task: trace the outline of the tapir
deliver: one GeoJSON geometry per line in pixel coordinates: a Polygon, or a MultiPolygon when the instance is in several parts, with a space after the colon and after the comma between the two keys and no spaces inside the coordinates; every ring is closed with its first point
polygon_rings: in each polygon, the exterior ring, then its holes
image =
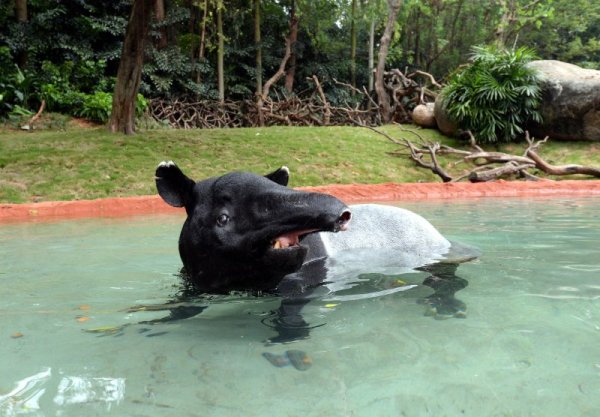
{"type": "Polygon", "coordinates": [[[279,322],[300,328],[302,322],[299,311],[308,300],[306,295],[325,281],[332,292],[345,286],[335,276],[360,271],[364,258],[375,259],[382,273],[421,270],[431,273],[424,283],[435,290],[429,301],[435,308],[448,310],[451,314],[464,313],[464,304],[454,298],[454,292],[466,286],[466,281],[454,275],[457,264],[478,257],[477,251],[469,247],[450,242],[422,217],[402,208],[376,204],[348,205],[331,195],[288,189],[289,171],[285,166],[265,176],[244,172],[234,172],[196,182],[185,175],[175,163],[162,161],[157,167],[155,177],[158,194],[170,205],[185,208],[187,216],[179,237],[179,251],[183,266],[182,273],[188,283],[199,293],[228,293],[235,290],[278,293],[283,296],[279,322]]]}

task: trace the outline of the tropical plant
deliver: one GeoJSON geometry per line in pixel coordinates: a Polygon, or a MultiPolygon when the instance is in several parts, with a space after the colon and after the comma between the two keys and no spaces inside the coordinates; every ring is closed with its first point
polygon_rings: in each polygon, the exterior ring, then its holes
{"type": "Polygon", "coordinates": [[[82,109],[77,113],[81,116],[87,119],[98,122],[105,123],[109,120],[112,107],[112,94],[104,92],[96,92],[95,94],[87,95],[84,99],[82,109]]]}
{"type": "MultiPolygon", "coordinates": [[[[112,107],[113,94],[99,91],[92,94],[85,94],[79,93],[82,97],[82,102],[79,109],[73,112],[77,115],[92,121],[103,123],[107,123],[110,118],[112,107]]],[[[138,117],[142,116],[148,106],[148,101],[141,93],[136,95],[135,112],[138,117]]]]}
{"type": "Polygon", "coordinates": [[[490,46],[473,48],[472,60],[470,64],[459,69],[451,75],[447,85],[442,92],[445,107],[451,119],[457,123],[461,129],[470,130],[480,141],[489,143],[514,140],[524,132],[524,127],[529,121],[542,122],[539,109],[541,92],[536,72],[525,64],[536,58],[532,50],[525,48],[506,50],[490,46]]]}

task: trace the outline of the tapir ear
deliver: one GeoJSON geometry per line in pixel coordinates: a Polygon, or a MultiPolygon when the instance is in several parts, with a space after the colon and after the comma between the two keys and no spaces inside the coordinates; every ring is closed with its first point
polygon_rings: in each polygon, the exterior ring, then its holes
{"type": "Polygon", "coordinates": [[[282,167],[275,171],[265,176],[267,178],[275,182],[280,185],[287,186],[289,181],[289,168],[285,166],[282,166],[282,167]]]}
{"type": "Polygon", "coordinates": [[[155,179],[158,192],[165,202],[175,207],[183,207],[191,200],[193,188],[196,183],[186,176],[182,172],[173,161],[162,161],[156,169],[155,179]]]}

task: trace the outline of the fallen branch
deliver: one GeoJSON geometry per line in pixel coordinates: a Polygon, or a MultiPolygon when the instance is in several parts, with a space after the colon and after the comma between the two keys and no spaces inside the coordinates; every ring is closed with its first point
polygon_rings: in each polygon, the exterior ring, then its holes
{"type": "Polygon", "coordinates": [[[421,136],[409,130],[404,130],[417,135],[420,143],[416,144],[405,138],[399,140],[384,132],[372,127],[363,126],[385,137],[393,143],[401,146],[402,150],[390,153],[396,155],[407,155],[420,167],[428,169],[441,178],[443,182],[455,182],[467,179],[472,182],[486,182],[505,177],[517,177],[529,180],[545,180],[527,171],[536,168],[548,175],[566,175],[579,174],[600,177],[600,169],[596,168],[572,164],[566,165],[551,165],[538,155],[537,150],[548,138],[536,142],[526,133],[527,148],[524,156],[510,154],[502,152],[488,152],[478,146],[473,136],[469,131],[471,151],[463,150],[433,142],[424,141],[421,136]],[[459,155],[462,159],[448,165],[452,168],[462,162],[475,166],[467,172],[454,175],[443,169],[436,155],[459,155]]]}
{"type": "Polygon", "coordinates": [[[600,168],[590,167],[575,164],[561,165],[552,165],[540,157],[537,153],[537,149],[549,139],[546,136],[543,140],[536,142],[529,137],[529,132],[526,132],[525,138],[529,145],[525,153],[526,156],[535,162],[537,168],[550,175],[558,175],[556,176],[578,174],[600,177],[600,168]]]}
{"type": "Polygon", "coordinates": [[[494,180],[504,176],[517,174],[535,166],[532,164],[518,164],[514,161],[510,161],[503,166],[497,168],[489,169],[482,171],[474,171],[470,172],[467,178],[471,182],[486,182],[494,180]]]}
{"type": "Polygon", "coordinates": [[[597,177],[600,177],[600,169],[592,167],[583,166],[575,164],[561,165],[558,166],[550,164],[544,160],[533,150],[528,150],[526,155],[534,161],[537,168],[550,175],[556,175],[556,176],[577,174],[586,175],[597,177]]]}
{"type": "Polygon", "coordinates": [[[38,111],[29,121],[24,127],[24,129],[26,125],[27,129],[28,130],[33,130],[33,123],[39,119],[45,108],[46,104],[45,100],[43,99],[42,99],[40,107],[38,111]]]}

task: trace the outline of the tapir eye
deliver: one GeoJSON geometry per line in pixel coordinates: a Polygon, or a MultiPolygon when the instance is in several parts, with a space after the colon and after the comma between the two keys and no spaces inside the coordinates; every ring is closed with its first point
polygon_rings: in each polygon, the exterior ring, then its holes
{"type": "Polygon", "coordinates": [[[227,214],[221,214],[217,219],[217,224],[219,227],[223,227],[229,222],[230,218],[227,214]]]}

